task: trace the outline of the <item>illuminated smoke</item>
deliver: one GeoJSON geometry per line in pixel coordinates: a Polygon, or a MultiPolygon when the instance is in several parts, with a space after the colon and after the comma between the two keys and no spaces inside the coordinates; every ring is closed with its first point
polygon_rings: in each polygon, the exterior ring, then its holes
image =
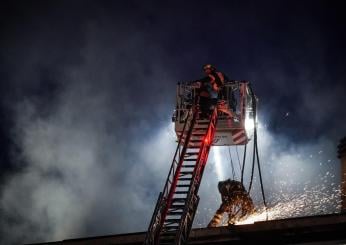
{"type": "MultiPolygon", "coordinates": [[[[268,206],[268,216],[269,220],[315,215],[335,213],[340,211],[340,188],[339,161],[335,155],[335,144],[325,139],[319,139],[313,144],[305,144],[295,145],[288,141],[284,138],[269,132],[265,126],[261,126],[258,131],[259,152],[260,156],[264,185],[264,189],[268,206]]],[[[217,189],[217,181],[232,178],[232,174],[230,160],[227,151],[227,147],[212,147],[214,155],[217,148],[217,157],[210,158],[200,190],[201,199],[196,217],[195,227],[205,227],[209,222],[217,209],[221,203],[221,199],[217,189]]],[[[253,186],[250,195],[254,201],[257,212],[246,219],[238,222],[237,224],[244,224],[266,220],[266,213],[264,212],[258,174],[256,166],[254,177],[253,186]]],[[[248,187],[251,171],[252,151],[252,141],[249,142],[247,153],[247,158],[244,179],[244,184],[247,189],[248,187]]],[[[230,149],[235,170],[235,179],[239,179],[240,173],[236,151],[236,147],[232,146],[230,149]]],[[[242,156],[243,152],[243,147],[238,147],[239,155],[242,156]]]]}
{"type": "Polygon", "coordinates": [[[223,168],[222,163],[222,158],[221,151],[220,147],[211,147],[212,151],[215,163],[215,165],[214,163],[216,173],[219,181],[224,180],[223,168]]]}

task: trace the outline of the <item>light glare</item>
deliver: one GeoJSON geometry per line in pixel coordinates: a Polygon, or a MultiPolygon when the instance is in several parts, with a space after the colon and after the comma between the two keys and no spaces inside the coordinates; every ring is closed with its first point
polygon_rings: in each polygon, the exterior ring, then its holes
{"type": "Polygon", "coordinates": [[[213,148],[213,152],[215,164],[216,172],[217,176],[219,181],[223,180],[224,176],[223,178],[222,164],[221,157],[220,147],[216,147],[218,146],[214,147],[213,148]]]}

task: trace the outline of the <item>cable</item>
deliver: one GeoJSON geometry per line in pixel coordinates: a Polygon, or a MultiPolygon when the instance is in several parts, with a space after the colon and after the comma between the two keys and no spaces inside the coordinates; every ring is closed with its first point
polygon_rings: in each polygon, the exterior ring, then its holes
{"type": "Polygon", "coordinates": [[[238,149],[238,145],[236,145],[236,150],[238,162],[240,172],[241,170],[241,165],[239,155],[237,147],[238,149]]]}
{"type": "Polygon", "coordinates": [[[245,167],[246,158],[247,144],[245,144],[244,149],[243,158],[243,162],[241,172],[241,183],[243,184],[244,171],[245,167]]]}
{"type": "Polygon", "coordinates": [[[235,180],[235,174],[233,162],[231,153],[230,148],[229,146],[228,149],[230,160],[232,171],[233,180],[235,180]]]}
{"type": "MultiPolygon", "coordinates": [[[[257,142],[256,140],[256,151],[257,163],[260,181],[261,191],[262,193],[263,203],[266,210],[266,218],[268,221],[268,216],[266,200],[264,192],[264,190],[262,178],[260,163],[259,158],[257,142]]],[[[256,133],[256,139],[257,137],[257,131],[256,133]]]]}
{"type": "MultiPolygon", "coordinates": [[[[261,190],[262,194],[263,202],[266,212],[266,218],[268,221],[268,212],[267,207],[266,200],[265,196],[263,183],[259,157],[258,151],[257,136],[257,121],[256,123],[257,106],[256,99],[251,86],[249,83],[249,87],[252,99],[252,103],[254,112],[254,154],[253,158],[254,160],[255,156],[257,157],[257,163],[260,181],[261,190]],[[256,155],[255,154],[256,152],[256,155]]],[[[250,193],[250,190],[249,191],[250,193]]]]}
{"type": "Polygon", "coordinates": [[[250,182],[248,190],[249,195],[250,194],[252,186],[254,175],[254,169],[256,157],[255,152],[255,144],[256,140],[254,136],[253,156],[252,161],[252,166],[251,173],[250,182]]]}

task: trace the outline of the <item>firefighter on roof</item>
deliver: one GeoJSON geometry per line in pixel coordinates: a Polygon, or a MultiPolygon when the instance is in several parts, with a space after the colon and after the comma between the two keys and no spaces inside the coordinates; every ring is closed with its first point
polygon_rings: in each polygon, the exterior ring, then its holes
{"type": "Polygon", "coordinates": [[[254,206],[251,198],[241,182],[229,179],[224,181],[220,181],[218,184],[218,188],[222,199],[222,203],[212,219],[208,225],[208,227],[216,227],[221,223],[223,214],[226,213],[228,214],[228,224],[233,224],[237,221],[253,213],[254,211],[254,206]]]}

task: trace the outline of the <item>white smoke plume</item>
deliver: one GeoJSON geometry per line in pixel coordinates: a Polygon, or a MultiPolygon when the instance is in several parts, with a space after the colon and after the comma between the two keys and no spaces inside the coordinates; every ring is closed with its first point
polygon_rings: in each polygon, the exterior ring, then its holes
{"type": "MultiPolygon", "coordinates": [[[[215,62],[234,80],[250,79],[260,100],[259,120],[263,123],[258,139],[265,192],[269,208],[282,211],[285,202],[294,208],[277,218],[338,212],[339,208],[338,186],[340,182],[339,164],[336,154],[337,141],[345,131],[345,90],[343,77],[331,81],[323,69],[323,62],[313,62],[326,51],[326,45],[315,42],[319,37],[309,35],[297,37],[296,42],[307,46],[310,53],[296,52],[303,49],[283,36],[287,43],[273,45],[267,34],[268,30],[277,35],[276,27],[267,24],[283,17],[280,11],[273,11],[273,20],[259,17],[257,8],[252,8],[255,14],[249,14],[248,7],[220,8],[211,13],[206,3],[204,11],[194,11],[194,4],[185,4],[183,14],[177,19],[175,11],[165,5],[157,12],[158,5],[145,3],[120,6],[110,2],[81,4],[62,1],[61,5],[29,6],[22,19],[9,20],[12,25],[4,39],[0,56],[1,65],[6,64],[6,76],[1,76],[8,89],[2,94],[7,106],[11,108],[13,125],[9,130],[13,143],[12,162],[18,171],[12,172],[1,181],[0,198],[0,244],[14,244],[49,241],[81,237],[143,231],[147,229],[158,195],[163,187],[176,145],[171,116],[175,103],[175,83],[201,77],[200,68],[203,63],[215,62]],[[218,32],[228,34],[220,40],[210,39],[205,29],[217,28],[223,26],[218,32]],[[295,138],[298,129],[312,133],[307,139],[295,138]],[[264,32],[254,46],[254,34],[261,27],[264,32]],[[317,86],[323,78],[332,85],[322,89],[317,86]],[[284,111],[288,105],[297,110],[284,111]]],[[[213,150],[206,168],[200,190],[201,199],[195,219],[194,227],[205,227],[221,202],[216,183],[224,178],[232,178],[228,148],[219,148],[221,161],[216,164],[213,150]]],[[[262,206],[257,169],[251,194],[258,208],[262,206]]],[[[232,147],[231,152],[238,180],[240,174],[236,149],[232,147]]],[[[250,157],[246,163],[245,184],[250,178],[250,157]]],[[[306,29],[317,28],[314,23],[306,22],[306,29]]],[[[242,160],[242,147],[237,147],[238,153],[242,160]]],[[[179,11],[181,6],[172,6],[179,11]]]]}
{"type": "MultiPolygon", "coordinates": [[[[25,164],[20,172],[10,178],[3,190],[1,198],[1,209],[6,219],[1,223],[6,243],[49,241],[70,238],[140,231],[145,231],[149,221],[159,192],[163,187],[176,145],[173,127],[169,120],[169,112],[165,121],[154,126],[150,125],[150,120],[141,119],[137,122],[126,125],[119,114],[112,114],[113,105],[107,91],[96,92],[77,83],[60,92],[52,111],[47,114],[40,113],[38,105],[31,101],[24,101],[18,105],[17,123],[15,133],[21,152],[17,162],[25,164]]],[[[296,200],[295,209],[286,213],[287,217],[331,213],[338,211],[340,194],[337,192],[339,183],[339,164],[335,154],[335,143],[322,138],[311,144],[295,144],[271,133],[264,127],[260,127],[258,140],[265,192],[269,207],[282,207],[287,202],[296,200]]],[[[217,171],[212,150],[200,190],[201,199],[194,225],[196,227],[205,227],[220,203],[220,199],[216,183],[224,178],[233,178],[231,170],[230,157],[227,147],[220,147],[221,165],[217,171]],[[222,177],[217,173],[221,169],[222,177]]],[[[231,153],[236,174],[235,178],[240,179],[240,172],[237,153],[242,161],[243,147],[231,147],[231,153]]],[[[251,194],[258,208],[262,206],[257,170],[251,194]]],[[[245,174],[245,186],[249,180],[252,148],[250,144],[245,174]]],[[[159,114],[156,108],[152,108],[154,114],[159,114]]],[[[286,218],[283,214],[278,218],[286,218]]]]}

